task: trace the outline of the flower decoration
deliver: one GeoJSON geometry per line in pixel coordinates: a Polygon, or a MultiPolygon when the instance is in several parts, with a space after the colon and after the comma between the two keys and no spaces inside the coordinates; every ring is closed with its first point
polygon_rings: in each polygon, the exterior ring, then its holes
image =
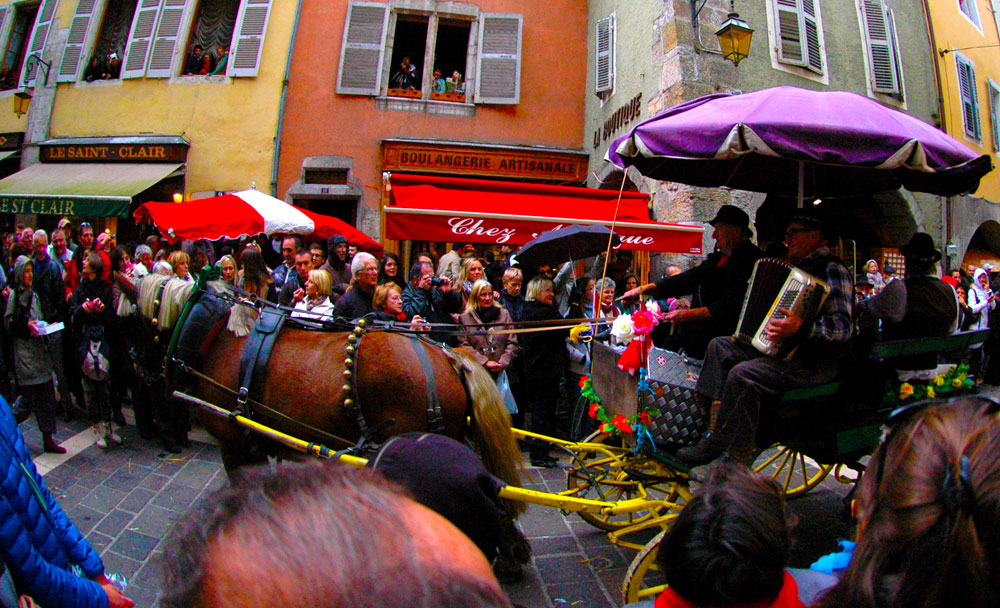
{"type": "Polygon", "coordinates": [[[600,404],[595,402],[590,405],[589,412],[589,417],[593,419],[597,419],[599,417],[599,413],[602,408],[600,404]]]}
{"type": "Polygon", "coordinates": [[[909,383],[903,383],[900,387],[900,391],[899,393],[900,399],[906,399],[914,394],[914,387],[909,383]]]}
{"type": "Polygon", "coordinates": [[[628,419],[623,415],[620,414],[615,416],[612,420],[611,424],[619,431],[624,434],[632,434],[632,427],[628,419]]]}
{"type": "Polygon", "coordinates": [[[932,399],[974,388],[974,381],[968,377],[968,364],[960,364],[941,374],[936,375],[928,380],[922,380],[914,379],[891,386],[885,395],[884,402],[890,404],[901,401],[924,399],[932,399]]]}
{"type": "Polygon", "coordinates": [[[571,328],[569,339],[575,344],[579,344],[581,340],[587,341],[593,334],[592,330],[589,326],[581,324],[571,328]]]}
{"type": "Polygon", "coordinates": [[[651,424],[651,419],[649,413],[644,411],[640,414],[639,419],[641,424],[648,426],[651,424]]]}
{"type": "Polygon", "coordinates": [[[611,334],[619,344],[628,344],[634,336],[634,327],[631,315],[626,314],[622,314],[615,319],[612,325],[611,334]]]}
{"type": "Polygon", "coordinates": [[[633,330],[635,335],[640,336],[645,336],[650,334],[657,322],[657,320],[653,313],[647,310],[643,310],[637,312],[632,315],[633,330]]]}
{"type": "Polygon", "coordinates": [[[653,299],[647,299],[644,304],[645,310],[655,315],[661,314],[661,309],[659,304],[657,300],[653,299]]]}
{"type": "Polygon", "coordinates": [[[651,421],[651,417],[659,416],[659,411],[655,409],[643,411],[637,415],[628,417],[620,414],[612,418],[607,412],[601,403],[600,399],[593,390],[591,378],[584,375],[580,382],[581,395],[591,401],[588,413],[589,417],[598,422],[597,428],[600,432],[615,435],[629,435],[635,432],[648,434],[648,427],[651,421]]]}

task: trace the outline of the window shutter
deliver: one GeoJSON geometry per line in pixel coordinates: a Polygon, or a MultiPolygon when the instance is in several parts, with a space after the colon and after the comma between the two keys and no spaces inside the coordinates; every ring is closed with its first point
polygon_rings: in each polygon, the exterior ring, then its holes
{"type": "Polygon", "coordinates": [[[600,93],[613,90],[613,16],[598,20],[596,26],[596,37],[595,92],[600,93]]]}
{"type": "Polygon", "coordinates": [[[803,20],[802,27],[807,48],[807,64],[804,66],[818,73],[823,73],[823,59],[820,44],[818,12],[818,0],[801,0],[803,20]]]}
{"type": "Polygon", "coordinates": [[[779,33],[778,48],[778,56],[780,62],[793,65],[806,65],[802,45],[802,33],[800,25],[800,13],[799,0],[776,0],[776,10],[779,33]]]}
{"type": "Polygon", "coordinates": [[[874,93],[897,94],[900,90],[895,62],[896,56],[893,47],[894,42],[889,24],[891,14],[883,0],[863,0],[863,14],[867,39],[872,85],[874,93]]]}
{"type": "Polygon", "coordinates": [[[378,95],[380,91],[380,81],[383,67],[389,14],[389,4],[352,1],[349,6],[342,44],[339,71],[336,89],[337,94],[364,95],[378,95]]]}
{"type": "Polygon", "coordinates": [[[67,41],[57,75],[57,82],[72,82],[76,80],[84,44],[94,11],[96,0],[79,0],[69,30],[67,41]]]}
{"type": "Polygon", "coordinates": [[[988,84],[991,125],[993,144],[994,151],[1000,150],[1000,124],[998,124],[998,114],[1000,114],[1000,88],[991,80],[988,84]]]}
{"type": "Polygon", "coordinates": [[[478,64],[475,103],[519,104],[521,59],[522,15],[516,14],[482,13],[480,17],[478,64]]]}
{"type": "Polygon", "coordinates": [[[140,0],[134,17],[121,73],[122,78],[129,78],[142,77],[145,73],[147,58],[152,39],[157,16],[159,10],[160,0],[140,0]]]}
{"type": "Polygon", "coordinates": [[[227,75],[234,77],[255,77],[258,73],[264,38],[266,31],[271,4],[271,0],[245,0],[235,26],[236,37],[235,48],[230,58],[230,62],[227,67],[227,75]]]}
{"type": "Polygon", "coordinates": [[[149,62],[146,74],[147,78],[157,78],[170,77],[172,73],[171,67],[174,55],[175,46],[178,38],[180,25],[185,8],[186,0],[163,0],[149,54],[149,62]]]}
{"type": "Polygon", "coordinates": [[[977,97],[974,66],[968,60],[956,54],[956,64],[958,73],[963,115],[964,131],[967,136],[975,140],[981,140],[981,130],[977,97]]]}
{"type": "Polygon", "coordinates": [[[25,54],[25,63],[22,73],[22,86],[30,87],[35,85],[35,77],[38,70],[38,62],[32,62],[29,70],[26,59],[32,54],[36,54],[40,60],[44,52],[47,37],[56,5],[58,0],[43,0],[36,17],[35,24],[30,43],[25,54]]]}

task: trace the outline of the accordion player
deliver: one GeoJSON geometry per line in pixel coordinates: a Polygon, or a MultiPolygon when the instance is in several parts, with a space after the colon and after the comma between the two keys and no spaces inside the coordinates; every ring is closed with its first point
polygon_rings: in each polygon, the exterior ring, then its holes
{"type": "Polygon", "coordinates": [[[769,321],[786,316],[779,309],[788,309],[803,319],[803,326],[808,327],[815,319],[830,291],[825,282],[782,260],[771,258],[763,258],[757,262],[752,273],[734,338],[739,341],[750,344],[762,353],[781,358],[788,358],[798,345],[800,333],[787,338],[773,340],[768,336],[767,329],[769,321]]]}

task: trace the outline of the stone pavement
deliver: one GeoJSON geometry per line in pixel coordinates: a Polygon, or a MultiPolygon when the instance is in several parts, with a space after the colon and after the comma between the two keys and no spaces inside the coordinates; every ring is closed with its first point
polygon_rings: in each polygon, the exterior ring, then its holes
{"type": "MultiPolygon", "coordinates": [[[[141,439],[132,425],[121,431],[125,444],[103,452],[93,444],[95,437],[85,422],[61,423],[57,438],[72,452],[63,457],[40,453],[41,439],[33,418],[20,425],[49,489],[102,557],[108,572],[120,572],[130,580],[126,593],[141,607],[156,607],[159,589],[157,572],[167,537],[175,522],[192,504],[226,483],[217,448],[200,429],[192,433],[193,447],[178,455],[163,452],[156,443],[141,439]]],[[[527,608],[545,608],[565,606],[604,608],[621,605],[621,584],[635,551],[610,545],[604,533],[585,522],[577,515],[531,505],[519,523],[531,543],[534,555],[522,581],[504,586],[513,601],[527,608]]],[[[803,498],[791,501],[791,510],[798,515],[792,566],[808,565],[820,555],[836,550],[835,540],[848,532],[839,519],[840,497],[846,490],[830,479],[803,498]]],[[[527,469],[533,488],[553,492],[565,489],[566,477],[562,469],[527,469]]]]}

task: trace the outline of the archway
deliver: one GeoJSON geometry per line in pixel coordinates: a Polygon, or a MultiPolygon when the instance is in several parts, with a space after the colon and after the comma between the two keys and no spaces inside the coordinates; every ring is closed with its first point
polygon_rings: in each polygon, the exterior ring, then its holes
{"type": "Polygon", "coordinates": [[[988,264],[995,268],[1000,268],[1000,223],[993,220],[987,220],[978,226],[969,243],[962,261],[962,267],[967,269],[971,266],[982,267],[988,264]]]}

